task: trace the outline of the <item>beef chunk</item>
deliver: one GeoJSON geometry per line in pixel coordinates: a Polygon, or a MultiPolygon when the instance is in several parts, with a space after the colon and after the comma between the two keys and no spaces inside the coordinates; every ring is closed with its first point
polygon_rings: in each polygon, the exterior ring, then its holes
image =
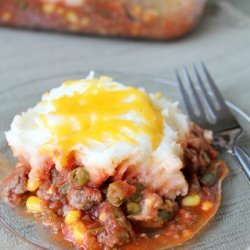
{"type": "Polygon", "coordinates": [[[84,188],[80,190],[76,189],[71,189],[67,196],[69,203],[69,204],[77,209],[85,211],[100,203],[102,200],[102,195],[100,191],[98,189],[89,187],[84,187],[84,188]]]}
{"type": "Polygon", "coordinates": [[[123,213],[119,208],[114,206],[108,202],[104,202],[99,205],[98,210],[98,217],[101,224],[105,227],[105,231],[103,234],[99,235],[99,241],[104,242],[105,245],[111,248],[117,247],[130,242],[130,241],[134,239],[134,233],[131,226],[130,222],[127,219],[123,213]]]}
{"type": "Polygon", "coordinates": [[[29,167],[24,165],[18,164],[15,170],[8,176],[3,180],[3,187],[2,194],[3,200],[7,203],[11,205],[19,205],[22,201],[24,197],[26,191],[28,179],[28,174],[30,170],[30,168],[29,167]]]}
{"type": "Polygon", "coordinates": [[[217,153],[211,145],[211,134],[209,137],[209,131],[204,130],[198,126],[194,124],[191,127],[189,137],[187,141],[187,147],[185,148],[184,157],[185,166],[184,171],[185,173],[189,173],[194,174],[192,173],[202,174],[205,172],[208,166],[209,162],[217,157],[217,153]]]}

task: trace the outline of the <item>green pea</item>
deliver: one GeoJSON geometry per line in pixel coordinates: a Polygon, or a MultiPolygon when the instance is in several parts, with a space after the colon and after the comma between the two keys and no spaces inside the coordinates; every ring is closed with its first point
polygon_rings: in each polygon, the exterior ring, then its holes
{"type": "Polygon", "coordinates": [[[84,167],[79,167],[75,169],[70,172],[70,183],[78,186],[81,187],[88,183],[90,178],[89,175],[89,174],[85,169],[84,167]]]}
{"type": "Polygon", "coordinates": [[[123,242],[128,243],[130,241],[130,237],[128,231],[124,229],[124,230],[121,231],[116,233],[116,236],[119,241],[119,242],[123,242]]]}
{"type": "Polygon", "coordinates": [[[208,171],[206,171],[204,175],[203,175],[201,179],[201,183],[205,185],[206,186],[211,186],[215,184],[217,178],[216,177],[214,174],[208,171]]]}
{"type": "Polygon", "coordinates": [[[220,164],[217,162],[213,162],[209,168],[208,168],[202,176],[200,180],[202,184],[204,184],[206,186],[213,186],[216,182],[220,174],[220,164]]]}
{"type": "Polygon", "coordinates": [[[168,221],[170,219],[171,215],[171,213],[165,209],[159,209],[158,212],[158,216],[160,219],[161,220],[164,222],[168,221]]]}
{"type": "Polygon", "coordinates": [[[130,196],[128,200],[133,202],[137,202],[141,200],[142,200],[143,197],[142,192],[144,190],[144,186],[142,184],[138,183],[139,184],[130,184],[133,185],[136,189],[136,190],[131,197],[130,196]]]}
{"type": "Polygon", "coordinates": [[[134,202],[128,202],[127,204],[126,202],[126,207],[128,215],[129,214],[136,214],[140,213],[141,209],[140,205],[138,203],[134,202]]]}
{"type": "Polygon", "coordinates": [[[107,191],[107,199],[113,206],[118,207],[122,204],[125,198],[124,192],[123,191],[119,185],[115,182],[109,184],[107,191]]]}

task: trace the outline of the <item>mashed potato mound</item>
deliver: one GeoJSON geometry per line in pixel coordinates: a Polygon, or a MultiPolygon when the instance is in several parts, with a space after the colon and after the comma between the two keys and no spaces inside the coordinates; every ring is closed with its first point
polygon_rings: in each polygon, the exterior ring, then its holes
{"type": "Polygon", "coordinates": [[[147,94],[144,89],[138,89],[118,83],[107,77],[96,78],[91,75],[85,79],[65,82],[60,86],[43,95],[41,102],[20,115],[16,115],[11,125],[10,131],[6,132],[6,138],[15,155],[21,160],[29,164],[31,168],[29,178],[38,181],[48,159],[53,161],[57,170],[61,171],[67,164],[69,156],[73,154],[78,164],[83,165],[90,175],[91,185],[100,186],[107,178],[122,179],[136,178],[146,186],[165,197],[174,199],[178,195],[185,195],[188,190],[188,185],[181,171],[183,164],[182,159],[186,136],[189,132],[189,122],[187,116],[179,110],[176,103],[172,103],[160,94],[147,94]]]}

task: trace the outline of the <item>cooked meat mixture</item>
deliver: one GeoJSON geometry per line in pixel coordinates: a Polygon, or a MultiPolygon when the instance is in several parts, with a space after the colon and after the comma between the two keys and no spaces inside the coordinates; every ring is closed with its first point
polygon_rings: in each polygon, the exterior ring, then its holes
{"type": "Polygon", "coordinates": [[[42,222],[56,233],[62,232],[64,237],[80,249],[116,249],[121,247],[125,249],[140,249],[134,246],[141,246],[145,250],[144,244],[152,244],[159,245],[159,243],[153,243],[155,238],[164,237],[160,242],[172,242],[177,239],[187,238],[200,228],[199,220],[204,222],[218,209],[219,181],[225,171],[225,164],[217,158],[217,154],[211,145],[211,135],[196,125],[192,125],[190,134],[185,146],[184,157],[185,166],[183,172],[189,184],[189,190],[186,196],[177,196],[175,200],[167,199],[146,187],[135,178],[115,180],[109,179],[100,186],[93,186],[89,179],[88,171],[82,166],[78,166],[76,161],[72,158],[69,162],[67,167],[60,172],[54,169],[54,164],[49,161],[45,173],[41,173],[43,181],[35,191],[28,191],[28,176],[30,168],[24,164],[18,164],[14,172],[3,181],[3,200],[12,205],[18,205],[27,199],[27,208],[29,212],[41,214],[42,222]],[[133,245],[134,240],[138,243],[133,245]]]}

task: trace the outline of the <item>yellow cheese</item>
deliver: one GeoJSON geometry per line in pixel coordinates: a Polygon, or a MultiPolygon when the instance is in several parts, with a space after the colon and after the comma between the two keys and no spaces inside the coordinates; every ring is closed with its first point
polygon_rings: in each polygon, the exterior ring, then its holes
{"type": "MultiPolygon", "coordinates": [[[[92,140],[100,142],[105,142],[108,138],[112,141],[123,141],[135,144],[137,143],[134,138],[134,134],[142,133],[147,134],[150,138],[153,150],[157,148],[162,138],[163,132],[163,117],[159,108],[156,107],[148,95],[144,92],[132,87],[121,89],[113,89],[112,85],[108,87],[104,85],[106,78],[104,77],[98,79],[88,80],[88,87],[83,93],[75,92],[71,96],[64,95],[52,101],[53,109],[49,114],[59,117],[64,122],[50,123],[45,115],[40,116],[41,122],[53,133],[53,138],[50,143],[59,147],[63,155],[67,156],[74,145],[88,145],[88,141],[92,140]],[[131,112],[136,113],[141,122],[127,119],[123,117],[131,112]]],[[[75,83],[75,81],[68,81],[63,84],[67,86],[75,83]]],[[[42,149],[46,151],[46,146],[42,149]]],[[[63,159],[61,159],[63,165],[63,159]]]]}

